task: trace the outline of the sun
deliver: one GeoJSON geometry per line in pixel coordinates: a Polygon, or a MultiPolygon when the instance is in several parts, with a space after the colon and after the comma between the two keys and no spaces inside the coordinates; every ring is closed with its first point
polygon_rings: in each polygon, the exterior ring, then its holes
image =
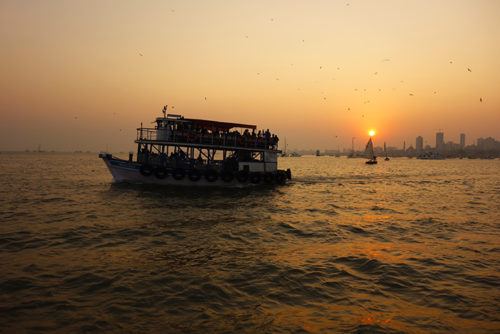
{"type": "Polygon", "coordinates": [[[374,136],[375,135],[375,131],[373,130],[371,130],[368,132],[370,136],[374,136]]]}

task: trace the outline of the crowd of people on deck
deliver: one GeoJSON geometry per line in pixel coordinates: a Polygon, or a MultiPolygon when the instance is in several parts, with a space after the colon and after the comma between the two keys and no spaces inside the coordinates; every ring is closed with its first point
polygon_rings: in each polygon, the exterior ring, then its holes
{"type": "Polygon", "coordinates": [[[157,132],[157,140],[163,140],[190,143],[210,144],[228,146],[236,146],[252,148],[253,147],[257,148],[274,149],[278,143],[279,139],[276,135],[271,133],[268,128],[266,131],[260,130],[256,133],[255,129],[250,130],[246,128],[241,134],[238,130],[230,131],[227,129],[223,130],[215,129],[208,129],[205,127],[195,127],[190,123],[178,123],[174,125],[169,124],[163,125],[158,120],[158,124],[155,128],[157,132]]]}

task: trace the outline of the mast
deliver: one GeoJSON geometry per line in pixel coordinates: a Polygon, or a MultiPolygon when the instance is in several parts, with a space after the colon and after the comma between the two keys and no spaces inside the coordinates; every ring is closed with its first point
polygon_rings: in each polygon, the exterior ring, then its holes
{"type": "Polygon", "coordinates": [[[164,115],[164,119],[166,119],[166,113],[168,106],[169,105],[166,105],[164,106],[162,111],[164,115]]]}

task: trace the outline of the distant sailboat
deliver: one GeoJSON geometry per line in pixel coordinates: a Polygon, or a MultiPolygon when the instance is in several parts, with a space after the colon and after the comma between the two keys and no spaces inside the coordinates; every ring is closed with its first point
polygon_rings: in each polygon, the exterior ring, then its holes
{"type": "Polygon", "coordinates": [[[383,160],[387,161],[391,160],[389,159],[387,153],[386,144],[384,141],[384,147],[385,159],[383,160]]]}
{"type": "Polygon", "coordinates": [[[374,155],[373,143],[371,137],[370,138],[365,149],[365,154],[369,160],[364,163],[369,164],[377,164],[377,160],[375,154],[374,155]]]}
{"type": "Polygon", "coordinates": [[[286,138],[285,136],[284,143],[284,151],[281,155],[281,157],[288,157],[289,155],[287,153],[287,143],[286,138]]]}
{"type": "Polygon", "coordinates": [[[354,147],[354,143],[355,137],[352,137],[352,148],[351,153],[348,153],[350,154],[346,157],[351,158],[355,158],[356,156],[355,150],[354,147]]]}

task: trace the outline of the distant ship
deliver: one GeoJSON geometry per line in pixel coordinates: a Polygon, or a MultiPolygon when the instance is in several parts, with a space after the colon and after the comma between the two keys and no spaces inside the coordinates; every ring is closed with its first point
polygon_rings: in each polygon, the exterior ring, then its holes
{"type": "Polygon", "coordinates": [[[278,137],[270,134],[269,130],[255,133],[256,126],[252,125],[186,118],[180,115],[166,114],[166,105],[163,109],[164,116],[156,118],[156,128],[137,128],[137,154],[135,162],[131,152],[128,160],[120,159],[106,153],[99,153],[116,182],[144,183],[164,185],[197,186],[241,187],[263,184],[283,184],[291,178],[291,170],[278,170],[278,154],[282,152],[277,149],[278,137]],[[241,133],[235,129],[241,129],[241,133]]]}
{"type": "Polygon", "coordinates": [[[292,152],[288,154],[282,154],[281,157],[301,157],[302,155],[296,152],[292,152]]]}
{"type": "Polygon", "coordinates": [[[386,147],[386,143],[384,141],[384,149],[385,159],[383,160],[388,161],[390,160],[388,156],[386,147]]]}
{"type": "Polygon", "coordinates": [[[430,160],[442,160],[446,159],[438,154],[432,153],[427,153],[417,156],[417,159],[430,160]]]}

